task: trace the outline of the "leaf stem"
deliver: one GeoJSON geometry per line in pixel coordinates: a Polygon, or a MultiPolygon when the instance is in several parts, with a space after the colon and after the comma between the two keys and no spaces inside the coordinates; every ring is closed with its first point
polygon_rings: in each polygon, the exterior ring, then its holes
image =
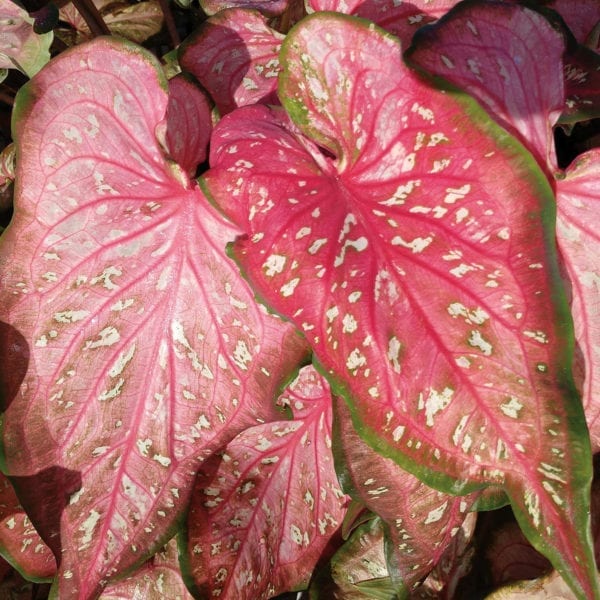
{"type": "Polygon", "coordinates": [[[93,36],[110,35],[111,33],[109,29],[92,0],[73,0],[73,3],[87,24],[93,36]]]}
{"type": "Polygon", "coordinates": [[[169,5],[169,0],[158,0],[160,7],[165,19],[165,22],[170,39],[173,46],[175,48],[179,45],[181,41],[179,36],[173,16],[172,12],[169,5]]]}

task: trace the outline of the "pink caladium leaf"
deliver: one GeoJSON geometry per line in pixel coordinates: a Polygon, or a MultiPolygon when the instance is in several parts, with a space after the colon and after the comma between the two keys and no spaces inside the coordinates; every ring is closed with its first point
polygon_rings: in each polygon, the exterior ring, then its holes
{"type": "Polygon", "coordinates": [[[12,485],[4,475],[0,475],[0,553],[25,577],[30,580],[39,581],[52,579],[57,571],[56,562],[50,549],[41,539],[18,500],[12,485]]]}
{"type": "Polygon", "coordinates": [[[169,97],[167,111],[167,122],[166,139],[168,148],[172,157],[187,173],[190,177],[194,177],[198,166],[206,160],[208,151],[208,145],[212,129],[211,114],[212,108],[210,100],[204,92],[196,84],[183,74],[180,74],[169,80],[169,97]]]}
{"type": "Polygon", "coordinates": [[[541,14],[528,8],[494,1],[482,2],[467,1],[459,5],[433,26],[420,30],[413,40],[413,45],[406,53],[410,63],[434,75],[442,77],[479,100],[493,118],[521,140],[544,168],[556,169],[556,161],[552,130],[564,107],[565,101],[562,65],[562,56],[565,50],[564,34],[558,30],[541,14]]]}
{"type": "Polygon", "coordinates": [[[200,593],[226,599],[249,599],[268,598],[287,590],[306,587],[316,564],[344,517],[346,498],[339,488],[331,455],[331,398],[329,387],[312,366],[304,367],[279,399],[292,409],[294,420],[272,422],[247,429],[230,442],[222,453],[206,461],[199,472],[188,518],[188,558],[191,574],[200,593]]]}
{"type": "Polygon", "coordinates": [[[554,197],[547,180],[526,149],[489,119],[479,105],[463,95],[433,88],[403,65],[397,40],[367,22],[343,15],[315,13],[289,32],[281,52],[280,96],[293,121],[312,142],[289,131],[274,111],[262,106],[244,107],[224,117],[214,131],[211,147],[211,168],[202,185],[245,234],[230,249],[260,298],[303,330],[336,391],[348,401],[360,437],[433,487],[449,493],[468,493],[489,483],[503,487],[528,538],[545,552],[581,598],[598,595],[590,541],[588,509],[591,463],[584,413],[570,373],[571,320],[558,270],[554,236],[554,197]]]}
{"type": "Polygon", "coordinates": [[[212,16],[216,15],[222,11],[230,9],[249,9],[254,10],[269,17],[282,15],[287,10],[291,3],[290,0],[200,0],[200,5],[206,14],[212,16]]]}
{"type": "Polygon", "coordinates": [[[310,0],[308,4],[312,12],[319,11],[332,11],[357,16],[371,20],[384,29],[397,36],[404,44],[409,45],[412,38],[417,29],[438,19],[454,6],[458,0],[435,0],[431,2],[427,0],[413,0],[409,2],[401,0],[353,0],[349,1],[343,0],[310,0]]]}
{"type": "Polygon", "coordinates": [[[101,600],[128,600],[140,598],[146,600],[193,600],[193,596],[188,590],[183,580],[179,566],[177,541],[173,538],[166,546],[159,551],[132,575],[109,585],[102,593],[101,600]]]}
{"type": "Polygon", "coordinates": [[[11,0],[0,0],[0,69],[12,69],[17,68],[30,77],[39,71],[50,59],[49,49],[53,38],[52,32],[39,35],[33,31],[33,20],[23,8],[11,0]]]}
{"type": "Polygon", "coordinates": [[[199,460],[248,426],[279,416],[273,404],[280,387],[306,353],[305,344],[293,329],[256,305],[253,294],[223,251],[226,243],[240,233],[220,217],[180,168],[163,155],[165,115],[167,107],[166,81],[155,58],[135,45],[106,37],[61,54],[20,91],[16,106],[15,129],[18,160],[14,219],[0,240],[2,282],[0,319],[3,323],[0,374],[4,389],[3,458],[13,481],[18,478],[17,494],[38,530],[60,561],[57,588],[61,599],[94,597],[111,576],[140,564],[168,539],[185,509],[199,460]]]}
{"type": "Polygon", "coordinates": [[[382,518],[388,526],[394,578],[408,589],[412,588],[431,572],[461,530],[466,514],[478,496],[477,492],[464,497],[450,496],[427,486],[414,476],[400,468],[394,461],[378,454],[359,437],[352,424],[350,412],[341,400],[335,403],[335,426],[334,448],[339,457],[337,462],[338,474],[345,492],[362,501],[366,507],[382,518]]]}
{"type": "Polygon", "coordinates": [[[210,93],[222,116],[237,107],[255,103],[278,104],[276,92],[279,70],[278,54],[283,36],[269,27],[266,18],[257,11],[245,9],[228,9],[207,20],[197,32],[188,38],[179,51],[179,61],[183,69],[193,74],[210,93]]]}
{"type": "Polygon", "coordinates": [[[570,281],[572,298],[571,305],[578,348],[575,364],[594,451],[600,450],[600,267],[598,259],[600,255],[600,235],[596,225],[600,218],[600,149],[594,149],[580,156],[566,171],[563,177],[556,181],[557,199],[557,239],[563,263],[570,281]]]}

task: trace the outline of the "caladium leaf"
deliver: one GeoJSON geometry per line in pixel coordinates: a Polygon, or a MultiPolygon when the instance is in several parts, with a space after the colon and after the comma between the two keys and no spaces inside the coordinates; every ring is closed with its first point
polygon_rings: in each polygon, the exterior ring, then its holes
{"type": "Polygon", "coordinates": [[[183,74],[180,74],[169,80],[169,97],[167,111],[167,124],[166,139],[169,151],[173,159],[193,178],[199,165],[205,161],[207,157],[209,139],[212,130],[211,113],[212,108],[209,98],[196,84],[183,74]]]}
{"type": "Polygon", "coordinates": [[[188,518],[188,562],[194,581],[201,594],[227,599],[251,599],[268,598],[287,590],[306,587],[318,560],[343,519],[346,500],[338,485],[331,453],[331,398],[329,387],[310,365],[303,368],[281,398],[294,412],[294,420],[278,421],[249,428],[237,436],[225,449],[222,455],[209,459],[199,472],[188,518]]]}
{"type": "Polygon", "coordinates": [[[200,0],[200,5],[207,15],[215,15],[222,11],[229,9],[252,9],[271,17],[281,15],[287,10],[290,4],[290,0],[200,0]]]}
{"type": "Polygon", "coordinates": [[[19,477],[18,495],[38,530],[60,560],[57,593],[62,598],[88,598],[98,594],[110,576],[140,564],[169,538],[186,505],[199,459],[248,426],[277,416],[272,399],[307,350],[293,328],[261,310],[222,248],[240,233],[221,218],[178,166],[166,160],[156,133],[163,133],[167,105],[166,82],[155,59],[136,45],[108,37],[61,54],[20,91],[14,115],[18,161],[14,219],[0,240],[0,268],[3,276],[0,304],[0,321],[10,324],[4,337],[0,373],[4,382],[3,456],[8,474],[19,477]]]}
{"type": "Polygon", "coordinates": [[[207,20],[198,31],[187,39],[180,49],[179,60],[181,67],[195,76],[209,92],[213,98],[222,116],[237,107],[257,103],[274,104],[278,103],[276,92],[279,70],[278,54],[283,36],[269,27],[266,18],[257,11],[245,9],[232,9],[223,11],[207,20]]]}
{"type": "Polygon", "coordinates": [[[438,599],[442,597],[449,599],[457,597],[456,590],[459,583],[472,570],[475,556],[475,548],[471,543],[477,521],[476,513],[470,512],[465,518],[453,539],[432,571],[421,585],[412,593],[415,600],[428,597],[438,599]]]}
{"type": "Polygon", "coordinates": [[[578,0],[576,3],[571,0],[552,0],[547,5],[560,14],[579,43],[584,44],[586,43],[595,26],[600,22],[600,4],[595,0],[578,0]]]}
{"type": "Polygon", "coordinates": [[[50,54],[49,50],[53,37],[51,32],[40,35],[35,33],[32,26],[34,21],[25,10],[11,0],[0,0],[0,69],[12,69],[16,68],[31,77],[37,73],[50,59],[50,54]]]}
{"type": "Polygon", "coordinates": [[[551,571],[551,564],[529,544],[515,521],[509,520],[493,532],[490,540],[483,550],[494,589],[508,583],[528,579],[536,579],[551,571]]]}
{"type": "Polygon", "coordinates": [[[591,465],[584,415],[569,371],[571,340],[570,317],[558,273],[554,239],[554,198],[547,181],[527,151],[491,121],[473,100],[448,92],[434,90],[403,65],[396,39],[364,21],[341,15],[315,13],[291,30],[282,46],[280,96],[293,121],[313,142],[306,142],[286,129],[274,112],[263,106],[244,107],[223,118],[213,133],[210,170],[204,181],[205,188],[247,235],[236,242],[231,251],[262,299],[302,329],[336,389],[348,402],[361,438],[433,486],[449,493],[466,493],[488,484],[503,486],[529,539],[544,551],[581,597],[595,597],[598,591],[591,549],[587,510],[591,465]]]}
{"type": "Polygon", "coordinates": [[[437,564],[460,530],[466,515],[479,493],[461,497],[451,496],[428,487],[415,477],[402,469],[390,459],[378,454],[361,439],[352,424],[349,409],[340,401],[336,401],[335,408],[334,449],[339,478],[345,492],[362,501],[366,507],[382,518],[389,528],[390,558],[394,566],[390,573],[409,590],[420,582],[437,564]]]}
{"type": "MultiPolygon", "coordinates": [[[[137,43],[141,43],[159,32],[163,24],[164,16],[158,0],[145,0],[131,4],[116,2],[112,0],[93,0],[94,4],[113,35],[119,35],[137,43]]],[[[60,18],[73,27],[75,38],[72,43],[80,43],[92,37],[88,24],[72,2],[60,8],[60,18]]]]}
{"type": "Polygon", "coordinates": [[[41,539],[19,502],[13,488],[8,479],[4,475],[0,475],[0,553],[27,579],[37,581],[52,579],[56,572],[56,562],[51,551],[41,539]]]}
{"type": "Polygon", "coordinates": [[[122,580],[109,584],[98,600],[129,600],[133,599],[156,600],[193,600],[193,596],[189,592],[183,580],[179,566],[177,541],[173,539],[132,575],[122,580]]]}
{"type": "Polygon", "coordinates": [[[458,0],[413,0],[408,2],[392,0],[324,0],[308,0],[310,12],[321,11],[332,11],[357,16],[371,20],[384,29],[397,36],[404,44],[408,45],[417,29],[438,19],[456,4],[458,0]]]}
{"type": "Polygon", "coordinates": [[[600,149],[595,149],[579,157],[566,171],[564,177],[557,180],[557,239],[563,263],[570,281],[572,298],[571,305],[578,348],[576,355],[577,373],[594,451],[600,450],[600,266],[598,260],[600,253],[600,237],[596,224],[600,218],[600,149]]]}
{"type": "Polygon", "coordinates": [[[487,600],[569,600],[572,596],[569,587],[557,572],[553,572],[545,576],[535,580],[525,580],[517,583],[513,583],[493,592],[486,597],[487,600]]]}
{"type": "Polygon", "coordinates": [[[340,548],[331,561],[331,575],[339,589],[332,592],[334,598],[341,600],[382,600],[386,598],[396,598],[402,591],[394,583],[389,575],[385,550],[385,527],[381,519],[377,517],[359,526],[345,544],[340,548]]]}
{"type": "Polygon", "coordinates": [[[584,46],[578,46],[567,54],[564,61],[565,94],[566,98],[565,107],[560,118],[560,123],[570,124],[600,117],[600,55],[584,46]]]}
{"type": "Polygon", "coordinates": [[[556,163],[552,129],[564,108],[565,100],[561,57],[565,50],[564,34],[558,30],[540,13],[516,4],[512,5],[494,1],[476,2],[469,0],[456,7],[434,25],[418,31],[406,56],[410,63],[434,75],[440,76],[478,99],[493,118],[512,133],[518,136],[542,166],[554,171],[556,163]]]}

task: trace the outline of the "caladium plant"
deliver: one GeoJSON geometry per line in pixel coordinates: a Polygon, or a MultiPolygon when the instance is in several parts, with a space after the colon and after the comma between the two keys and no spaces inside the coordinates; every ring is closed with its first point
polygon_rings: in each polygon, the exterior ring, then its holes
{"type": "Polygon", "coordinates": [[[570,33],[557,13],[512,1],[480,0],[401,3],[399,2],[307,3],[306,13],[295,2],[207,3],[212,16],[179,49],[177,64],[162,65],[151,52],[130,41],[105,36],[60,52],[18,92],[11,116],[15,152],[14,215],[0,239],[0,374],[2,409],[2,556],[29,580],[51,580],[52,598],[266,598],[307,587],[314,598],[455,597],[476,550],[476,513],[510,505],[536,568],[517,571],[538,574],[550,564],[576,598],[600,598],[590,519],[592,454],[599,449],[598,410],[599,336],[598,236],[591,225],[600,213],[600,153],[589,149],[561,171],[553,138],[555,127],[597,115],[597,94],[578,78],[578,101],[570,105],[573,55],[595,64],[591,21],[600,19],[597,4],[584,2],[585,22],[560,2],[551,4],[574,29],[570,33]]]}

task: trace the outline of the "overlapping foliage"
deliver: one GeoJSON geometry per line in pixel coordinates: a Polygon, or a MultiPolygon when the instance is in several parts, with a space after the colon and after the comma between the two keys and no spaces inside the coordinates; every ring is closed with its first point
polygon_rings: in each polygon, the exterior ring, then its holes
{"type": "MultiPolygon", "coordinates": [[[[576,598],[600,598],[592,525],[592,454],[599,449],[600,295],[599,275],[600,151],[592,148],[561,168],[553,132],[600,117],[591,71],[597,67],[598,4],[553,2],[534,7],[500,0],[321,2],[211,2],[202,6],[210,16],[164,63],[134,42],[108,36],[80,43],[91,32],[71,6],[65,7],[77,45],[57,54],[18,93],[13,111],[14,175],[8,150],[2,177],[14,180],[14,215],[0,239],[0,375],[2,406],[2,555],[25,579],[52,582],[51,598],[264,598],[308,588],[312,598],[456,597],[461,586],[476,586],[478,594],[513,580],[510,560],[491,558],[489,581],[468,576],[480,545],[474,525],[508,503],[517,522],[498,530],[490,548],[526,547],[533,567],[520,576],[541,576],[551,565],[576,598]]],[[[11,47],[9,67],[30,56],[37,40],[31,31],[11,47]]],[[[140,42],[148,35],[132,15],[130,38],[140,42]]],[[[129,11],[119,27],[126,36],[129,11]]]]}

